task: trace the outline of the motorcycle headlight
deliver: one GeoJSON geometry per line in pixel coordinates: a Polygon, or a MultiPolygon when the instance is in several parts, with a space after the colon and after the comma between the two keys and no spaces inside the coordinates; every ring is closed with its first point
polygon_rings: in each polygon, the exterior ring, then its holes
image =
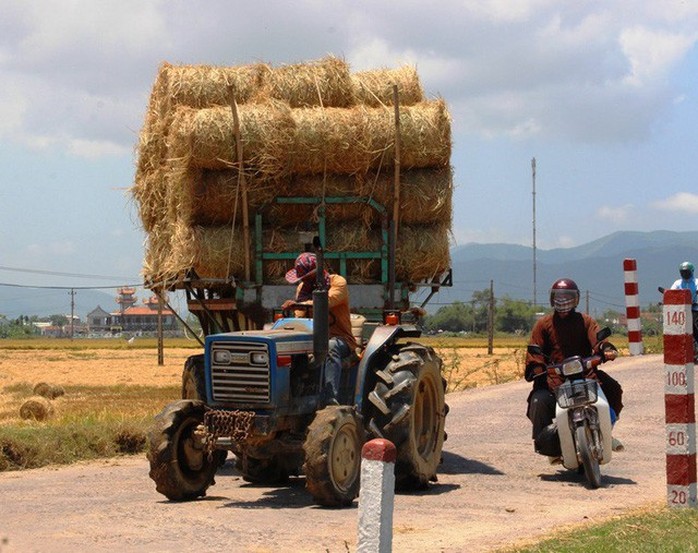
{"type": "Polygon", "coordinates": [[[231,364],[231,356],[230,351],[226,350],[213,350],[213,362],[216,364],[231,364]]]}
{"type": "Polygon", "coordinates": [[[583,365],[580,359],[577,358],[566,362],[562,364],[562,374],[565,376],[572,376],[580,374],[583,372],[583,365]]]}
{"type": "Polygon", "coordinates": [[[257,365],[267,365],[269,360],[268,353],[264,352],[253,352],[251,355],[251,363],[257,365]]]}

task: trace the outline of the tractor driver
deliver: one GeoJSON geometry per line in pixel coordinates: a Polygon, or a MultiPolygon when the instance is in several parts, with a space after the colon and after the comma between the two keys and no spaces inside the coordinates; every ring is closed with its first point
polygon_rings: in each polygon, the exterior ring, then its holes
{"type": "MultiPolygon", "coordinates": [[[[349,305],[349,296],[347,283],[345,278],[337,274],[330,274],[324,270],[325,284],[328,290],[329,322],[329,340],[327,357],[324,370],[325,378],[323,393],[323,400],[326,405],[338,405],[338,397],[342,367],[342,360],[354,354],[357,346],[352,332],[349,305]]],[[[286,273],[285,278],[291,284],[298,284],[295,299],[285,301],[282,305],[282,310],[290,309],[297,303],[312,305],[312,295],[316,280],[317,266],[317,259],[315,253],[305,252],[296,257],[294,268],[286,273]]]]}

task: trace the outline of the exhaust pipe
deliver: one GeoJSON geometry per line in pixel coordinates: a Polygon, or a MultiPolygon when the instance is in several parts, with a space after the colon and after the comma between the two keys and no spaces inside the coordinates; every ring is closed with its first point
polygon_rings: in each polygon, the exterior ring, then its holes
{"type": "Polygon", "coordinates": [[[314,237],[313,244],[315,246],[317,263],[316,282],[315,288],[313,291],[313,347],[315,359],[318,365],[323,366],[327,357],[328,352],[329,332],[329,317],[328,292],[324,275],[324,266],[323,251],[318,237],[314,237]]]}

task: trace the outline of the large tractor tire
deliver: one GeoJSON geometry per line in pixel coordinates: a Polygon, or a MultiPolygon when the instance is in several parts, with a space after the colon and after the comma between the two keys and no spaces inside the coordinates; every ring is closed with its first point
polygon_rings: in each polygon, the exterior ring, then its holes
{"type": "Polygon", "coordinates": [[[188,399],[206,401],[205,373],[204,368],[204,354],[198,354],[188,357],[185,363],[182,375],[182,399],[188,399]]]}
{"type": "Polygon", "coordinates": [[[441,360],[432,349],[418,344],[396,345],[391,360],[384,369],[377,371],[378,381],[368,397],[372,408],[368,427],[376,437],[383,437],[393,442],[398,450],[395,468],[396,486],[401,489],[417,489],[425,487],[429,481],[436,481],[436,470],[441,461],[443,443],[446,436],[444,429],[448,407],[445,402],[445,382],[441,374],[441,360]]]}
{"type": "Polygon", "coordinates": [[[330,507],[349,506],[359,494],[361,451],[364,441],[364,432],[356,414],[350,406],[329,406],[317,413],[315,418],[309,427],[304,445],[305,461],[303,468],[306,479],[306,487],[318,504],[330,507]]]}
{"type": "Polygon", "coordinates": [[[190,500],[205,495],[208,488],[215,483],[214,478],[215,473],[225,455],[223,451],[215,451],[211,457],[206,453],[201,437],[196,435],[196,429],[203,421],[205,409],[203,402],[192,400],[179,400],[167,405],[155,419],[155,425],[149,436],[149,450],[147,456],[150,462],[150,476],[155,482],[157,491],[171,500],[178,501],[190,500]]]}

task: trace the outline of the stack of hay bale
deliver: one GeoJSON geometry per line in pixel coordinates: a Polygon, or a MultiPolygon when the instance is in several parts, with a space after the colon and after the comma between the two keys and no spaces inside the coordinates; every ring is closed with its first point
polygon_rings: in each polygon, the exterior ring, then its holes
{"type": "MultiPolygon", "coordinates": [[[[314,219],[316,206],[269,203],[278,196],[369,196],[392,212],[395,141],[393,84],[398,86],[400,104],[401,172],[399,235],[396,250],[396,279],[414,282],[429,279],[448,268],[452,193],[450,120],[443,100],[426,100],[415,69],[410,67],[351,73],[345,61],[330,57],[313,62],[274,68],[264,64],[231,67],[162,65],[155,81],[139,143],[135,184],[132,190],[147,237],[144,271],[146,281],[176,281],[191,267],[203,278],[244,277],[245,267],[240,178],[232,100],[236,102],[249,214],[262,213],[265,252],[298,252],[298,232],[314,219]]],[[[327,205],[327,251],[376,251],[381,245],[381,219],[367,204],[327,205]]],[[[348,282],[372,282],[380,277],[378,261],[361,259],[348,268],[348,282]]],[[[264,283],[281,281],[289,263],[265,262],[264,283]]]]}

